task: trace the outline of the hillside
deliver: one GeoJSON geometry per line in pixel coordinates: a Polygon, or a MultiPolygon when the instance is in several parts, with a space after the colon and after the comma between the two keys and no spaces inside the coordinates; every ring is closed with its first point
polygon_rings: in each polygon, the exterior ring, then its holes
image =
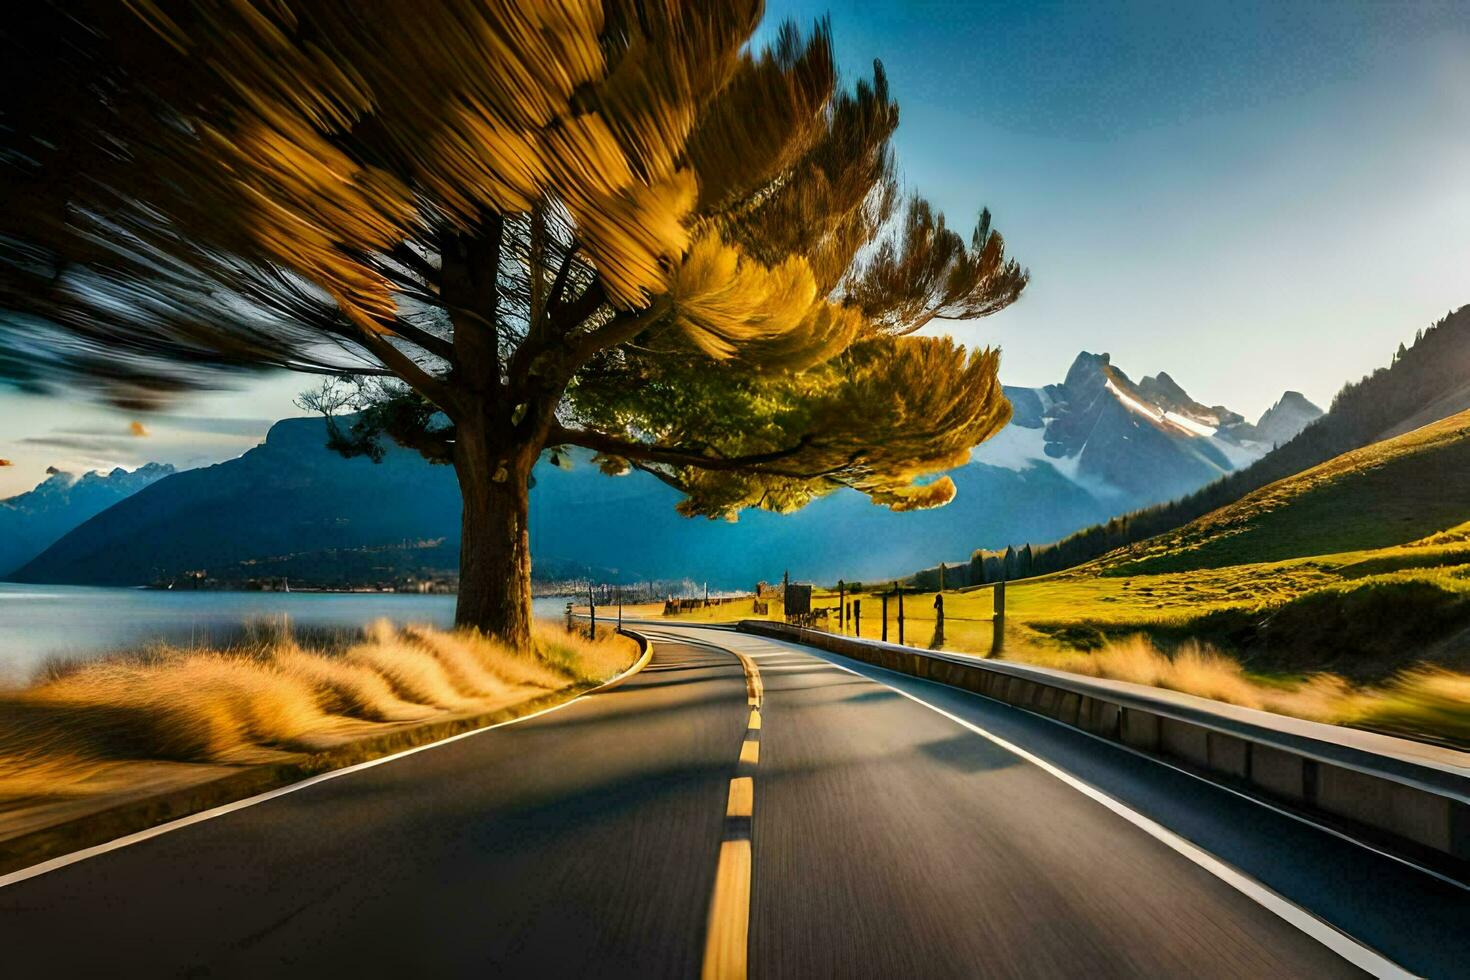
{"type": "Polygon", "coordinates": [[[1470,519],[1470,410],[1394,438],[1355,450],[1271,484],[1178,529],[1110,554],[1096,564],[1110,574],[1140,574],[1208,568],[1387,547],[1421,538],[1470,519]]]}

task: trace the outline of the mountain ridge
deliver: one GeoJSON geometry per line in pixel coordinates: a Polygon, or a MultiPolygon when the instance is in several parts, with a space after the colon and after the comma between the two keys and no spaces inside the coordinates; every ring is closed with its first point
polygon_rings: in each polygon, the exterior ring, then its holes
{"type": "MultiPolygon", "coordinates": [[[[969,551],[954,555],[956,541],[1057,537],[1183,487],[1195,487],[1234,465],[1224,444],[1171,422],[1152,402],[1143,414],[1126,406],[1107,386],[1136,390],[1121,371],[1106,372],[1110,358],[1083,352],[1061,385],[1005,389],[1015,408],[1014,421],[972,454],[971,462],[951,472],[959,492],[948,508],[898,515],[843,489],[789,516],[747,511],[738,523],[683,519],[673,512],[678,493],[645,473],[609,478],[580,457],[571,472],[542,463],[535,469],[531,519],[532,550],[540,567],[588,565],[619,581],[690,578],[733,589],[789,572],[805,579],[881,578],[916,563],[966,558],[969,551]],[[1086,424],[1090,436],[1077,441],[1069,428],[1086,424]],[[1115,474],[1146,476],[1132,484],[1115,474]]],[[[328,452],[321,418],[285,419],[272,427],[264,443],[232,461],[172,476],[85,523],[15,573],[23,581],[137,585],[204,571],[237,577],[243,569],[285,575],[305,586],[345,554],[362,574],[383,577],[451,574],[458,561],[459,501],[452,469],[430,465],[408,450],[390,446],[382,464],[341,458],[328,452]],[[398,545],[443,540],[431,548],[398,545]]],[[[1150,382],[1192,412],[1182,388],[1163,374],[1150,382]]]]}

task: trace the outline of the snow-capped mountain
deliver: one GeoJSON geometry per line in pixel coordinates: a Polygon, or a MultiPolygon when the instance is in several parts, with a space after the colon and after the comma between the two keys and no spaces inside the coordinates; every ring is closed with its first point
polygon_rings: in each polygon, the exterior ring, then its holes
{"type": "Polygon", "coordinates": [[[1179,497],[1222,475],[1250,464],[1281,442],[1287,441],[1322,412],[1297,392],[1289,392],[1254,425],[1223,405],[1207,406],[1195,400],[1166,372],[1135,382],[1111,362],[1108,354],[1080,353],[1062,383],[1038,388],[1006,387],[1014,412],[1011,424],[973,454],[976,462],[1015,468],[1033,463],[1050,466],[1100,499],[1128,509],[1179,497]]]}
{"type": "Polygon", "coordinates": [[[68,532],[115,503],[174,472],[173,465],[150,463],[131,471],[118,468],[106,474],[94,470],[81,476],[58,470],[49,471],[47,478],[30,491],[0,501],[0,575],[10,572],[31,559],[68,532]]]}

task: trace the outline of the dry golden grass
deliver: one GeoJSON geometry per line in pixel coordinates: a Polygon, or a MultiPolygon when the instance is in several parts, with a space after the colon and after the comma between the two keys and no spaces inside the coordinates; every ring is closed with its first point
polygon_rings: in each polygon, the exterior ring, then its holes
{"type": "MultiPolygon", "coordinates": [[[[579,632],[570,632],[548,623],[537,623],[533,633],[541,656],[561,669],[584,681],[602,683],[627,668],[636,656],[638,649],[636,643],[600,626],[595,640],[579,632]]],[[[517,658],[527,670],[533,666],[542,671],[547,668],[526,662],[525,658],[517,658]]]]}
{"type": "Polygon", "coordinates": [[[276,662],[284,672],[299,677],[316,689],[323,709],[328,713],[380,722],[416,720],[432,714],[433,708],[411,703],[396,696],[387,680],[372,668],[337,657],[328,657],[304,652],[298,649],[283,649],[276,655],[276,662]]]}
{"type": "Polygon", "coordinates": [[[469,710],[475,701],[469,693],[456,688],[448,673],[433,654],[414,644],[406,642],[383,642],[379,638],[350,647],[342,656],[346,661],[377,671],[389,684],[395,695],[409,702],[457,711],[469,710]]]}
{"type": "Polygon", "coordinates": [[[1356,699],[1349,708],[1348,723],[1410,734],[1431,732],[1445,739],[1463,744],[1470,744],[1470,675],[1433,668],[1422,668],[1405,672],[1376,692],[1376,696],[1356,699]]]}
{"type": "Polygon", "coordinates": [[[1164,652],[1142,636],[1133,636],[1088,653],[1027,646],[1007,650],[1007,658],[1091,676],[1155,686],[1238,705],[1321,722],[1375,729],[1470,744],[1470,675],[1434,668],[1421,667],[1407,670],[1378,685],[1355,685],[1335,674],[1317,673],[1292,683],[1264,683],[1250,675],[1236,659],[1195,642],[1187,642],[1171,653],[1164,652]]]}
{"type": "Polygon", "coordinates": [[[1171,655],[1164,653],[1140,635],[1108,644],[1093,653],[1048,650],[1026,647],[1007,651],[1007,658],[1040,664],[1074,673],[1165,688],[1253,708],[1264,708],[1260,695],[1261,686],[1250,680],[1238,661],[1194,642],[1185,643],[1171,655]]]}
{"type": "Polygon", "coordinates": [[[63,794],[120,761],[233,762],[256,757],[261,750],[308,751],[322,747],[346,718],[368,723],[404,723],[448,714],[488,710],[574,684],[602,680],[627,667],[637,654],[634,641],[614,635],[590,640],[545,623],[536,626],[537,653],[520,655],[477,633],[416,626],[401,629],[384,620],[363,629],[361,636],[300,643],[284,626],[252,626],[239,646],[226,650],[156,648],[94,661],[52,665],[33,685],[0,691],[0,808],[21,798],[63,794]]]}

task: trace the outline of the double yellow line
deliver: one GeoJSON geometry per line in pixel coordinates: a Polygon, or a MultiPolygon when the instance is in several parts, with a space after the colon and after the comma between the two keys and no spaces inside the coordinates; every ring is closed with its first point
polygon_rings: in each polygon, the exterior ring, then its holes
{"type": "Polygon", "coordinates": [[[737,653],[745,674],[750,713],[747,728],[741,746],[736,776],[730,780],[724,827],[709,915],[702,975],[705,980],[743,980],[747,973],[751,869],[752,865],[751,832],[753,813],[755,769],[759,762],[763,687],[758,668],[749,656],[737,653]]]}

